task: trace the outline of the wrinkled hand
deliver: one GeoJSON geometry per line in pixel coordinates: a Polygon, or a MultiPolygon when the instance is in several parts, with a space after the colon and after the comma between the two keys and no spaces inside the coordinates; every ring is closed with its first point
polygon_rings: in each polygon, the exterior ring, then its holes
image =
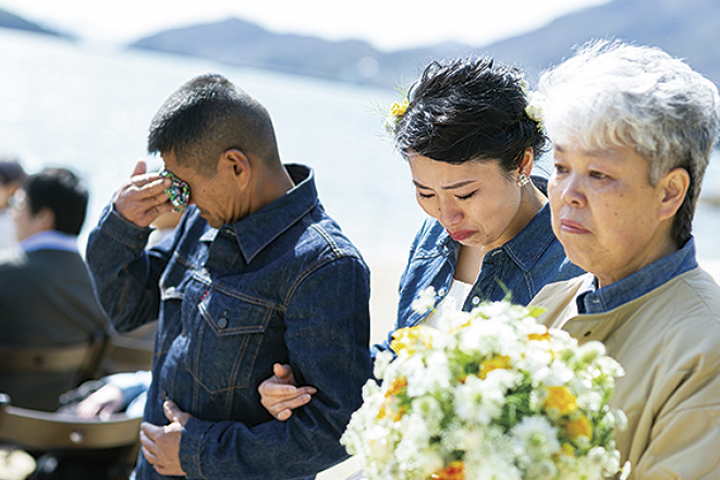
{"type": "Polygon", "coordinates": [[[169,179],[160,177],[157,173],[148,174],[145,162],[141,159],[136,165],[131,178],[114,194],[113,203],[116,211],[125,219],[140,227],[147,227],[159,216],[164,213],[173,210],[173,206],[165,193],[165,189],[172,183],[169,179]]]}
{"type": "Polygon", "coordinates": [[[122,392],[117,386],[107,384],[94,392],[76,406],[76,416],[83,418],[91,418],[98,417],[103,420],[107,420],[112,414],[118,412],[124,404],[122,392]]]}
{"type": "Polygon", "coordinates": [[[168,400],[163,405],[165,415],[171,424],[163,426],[158,426],[145,422],[141,424],[140,440],[143,455],[159,474],[169,476],[184,476],[188,475],[182,470],[179,457],[180,439],[183,427],[192,416],[187,413],[181,411],[174,402],[168,400]]]}
{"type": "Polygon", "coordinates": [[[274,375],[261,383],[258,388],[258,391],[261,396],[261,403],[272,416],[279,420],[284,421],[291,417],[293,410],[309,403],[312,397],[310,397],[318,391],[313,387],[306,386],[297,389],[293,373],[291,367],[287,365],[274,364],[273,369],[274,375]]]}

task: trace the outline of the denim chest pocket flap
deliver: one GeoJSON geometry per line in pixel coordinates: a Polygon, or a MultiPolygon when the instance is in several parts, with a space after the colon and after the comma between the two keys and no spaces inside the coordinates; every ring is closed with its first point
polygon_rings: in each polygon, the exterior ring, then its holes
{"type": "Polygon", "coordinates": [[[210,393],[218,393],[230,389],[246,387],[252,374],[258,352],[263,340],[263,335],[269,323],[273,310],[266,305],[227,295],[212,289],[198,305],[196,319],[188,339],[186,367],[200,385],[210,393]]]}

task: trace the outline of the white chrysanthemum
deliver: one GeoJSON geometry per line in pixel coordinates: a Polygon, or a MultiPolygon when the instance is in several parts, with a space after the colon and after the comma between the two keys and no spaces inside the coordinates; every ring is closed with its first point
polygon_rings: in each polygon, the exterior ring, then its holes
{"type": "Polygon", "coordinates": [[[394,445],[388,441],[389,431],[380,425],[375,425],[368,430],[367,430],[363,436],[363,442],[367,447],[365,455],[373,458],[382,463],[387,462],[393,455],[394,445]]]}
{"type": "Polygon", "coordinates": [[[477,448],[470,452],[466,455],[465,464],[465,478],[471,479],[494,480],[523,480],[522,472],[515,464],[515,459],[511,452],[513,451],[512,447],[508,445],[495,445],[491,442],[486,442],[477,448]]]}
{"type": "Polygon", "coordinates": [[[487,425],[494,419],[499,417],[502,413],[502,409],[505,402],[504,392],[496,388],[488,388],[484,384],[485,382],[474,376],[469,376],[464,383],[455,388],[455,412],[459,418],[466,421],[483,425],[487,425]]]}
{"type": "Polygon", "coordinates": [[[594,391],[587,391],[578,395],[576,400],[579,407],[584,410],[589,411],[598,411],[601,407],[603,402],[603,398],[600,392],[594,391]]]}
{"type": "Polygon", "coordinates": [[[429,449],[431,450],[424,451],[419,463],[419,468],[423,476],[422,478],[429,478],[433,474],[441,470],[444,466],[445,462],[444,458],[438,449],[429,449]]]}
{"type": "Polygon", "coordinates": [[[422,397],[413,399],[411,405],[411,410],[421,416],[428,430],[431,434],[435,434],[440,431],[444,413],[442,406],[439,400],[432,396],[427,395],[422,397]]]}
{"type": "Polygon", "coordinates": [[[551,363],[553,356],[550,351],[542,346],[536,346],[532,344],[541,343],[533,341],[518,359],[516,363],[516,368],[527,372],[536,384],[543,383],[545,379],[550,372],[547,366],[551,363]]]}
{"type": "Polygon", "coordinates": [[[606,350],[605,346],[601,342],[595,341],[590,341],[580,346],[578,350],[578,355],[583,363],[590,364],[600,357],[606,354],[606,350]]]}
{"type": "Polygon", "coordinates": [[[513,328],[504,323],[484,321],[475,321],[472,325],[463,331],[457,346],[460,351],[470,355],[474,354],[487,355],[513,350],[518,340],[513,328]]]}
{"type": "Polygon", "coordinates": [[[441,351],[431,352],[424,362],[417,358],[421,361],[411,363],[408,368],[404,367],[402,370],[408,380],[408,395],[412,397],[418,397],[436,392],[441,392],[450,388],[452,375],[447,362],[447,356],[441,351]]]}
{"type": "Polygon", "coordinates": [[[543,381],[543,384],[547,386],[564,386],[574,378],[574,371],[564,363],[555,361],[551,364],[543,381]]]}
{"type": "Polygon", "coordinates": [[[380,379],[385,378],[387,369],[391,363],[395,356],[389,351],[382,351],[376,354],[374,365],[374,377],[380,379]]]}
{"type": "Polygon", "coordinates": [[[497,369],[488,373],[485,379],[482,383],[482,388],[485,392],[494,391],[500,391],[504,396],[506,392],[520,385],[523,380],[523,375],[517,371],[502,369],[497,369]]]}
{"type": "Polygon", "coordinates": [[[443,332],[449,332],[453,329],[467,324],[472,317],[471,313],[460,310],[455,311],[453,310],[443,310],[442,315],[434,319],[436,328],[443,332]]]}
{"type": "Polygon", "coordinates": [[[525,418],[511,429],[510,433],[516,441],[516,445],[523,450],[529,458],[531,462],[536,462],[544,458],[548,458],[553,454],[559,451],[561,446],[557,438],[557,430],[544,416],[530,416],[525,418]]]}
{"type": "Polygon", "coordinates": [[[411,309],[419,313],[423,314],[431,310],[435,307],[436,297],[436,293],[434,287],[431,286],[421,291],[419,295],[411,304],[411,309]]]}

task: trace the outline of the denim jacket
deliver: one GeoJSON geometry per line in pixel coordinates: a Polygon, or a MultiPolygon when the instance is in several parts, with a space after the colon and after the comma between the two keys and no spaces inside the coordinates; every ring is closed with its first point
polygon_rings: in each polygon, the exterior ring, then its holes
{"type": "MultiPolygon", "coordinates": [[[[234,224],[212,229],[193,205],[186,211],[174,237],[144,252],[150,230],[131,225],[109,206],[88,239],[87,259],[101,303],[118,331],[128,331],[158,317],[159,321],[144,421],[159,425],[169,424],[161,408],[164,399],[172,399],[181,409],[193,416],[182,429],[179,462],[189,478],[235,479],[310,478],[348,456],[338,441],[353,411],[360,407],[362,386],[371,375],[369,351],[369,271],[359,253],[319,204],[311,169],[298,165],[286,166],[297,186],[268,206],[234,224]],[[286,422],[275,421],[259,402],[258,383],[272,375],[273,363],[290,363],[298,382],[319,388],[311,403],[298,411],[286,422]]],[[[135,474],[137,479],[162,478],[141,455],[135,474]]]]}
{"type": "MultiPolygon", "coordinates": [[[[566,258],[563,248],[552,232],[549,204],[545,204],[520,233],[502,246],[487,252],[484,257],[480,273],[463,305],[463,310],[468,311],[483,301],[501,301],[509,293],[514,303],[526,305],[545,284],[568,279],[584,272],[566,258]]],[[[398,312],[395,329],[418,325],[424,315],[412,310],[411,305],[421,291],[433,286],[436,293],[436,305],[448,292],[453,275],[461,244],[453,240],[437,220],[427,219],[412,242],[408,263],[400,281],[398,312]]],[[[374,347],[374,352],[387,349],[392,338],[392,332],[386,341],[374,347]]]]}

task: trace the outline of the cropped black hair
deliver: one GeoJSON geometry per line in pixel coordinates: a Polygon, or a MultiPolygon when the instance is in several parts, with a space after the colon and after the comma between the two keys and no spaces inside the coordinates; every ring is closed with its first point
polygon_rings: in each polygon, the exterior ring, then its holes
{"type": "Polygon", "coordinates": [[[280,162],[273,126],[269,115],[264,107],[221,75],[208,74],[193,78],[178,89],[162,105],[151,122],[148,140],[148,152],[164,154],[173,151],[179,164],[189,166],[205,176],[212,176],[216,173],[219,156],[230,148],[255,155],[267,162],[280,162]]]}
{"type": "Polygon", "coordinates": [[[405,157],[412,153],[452,164],[459,164],[473,160],[497,160],[504,173],[516,170],[520,165],[527,149],[532,148],[536,159],[547,150],[548,141],[536,121],[530,119],[526,113],[527,102],[524,81],[521,71],[514,67],[499,64],[488,58],[466,58],[442,62],[434,61],[427,66],[419,79],[410,87],[408,108],[395,127],[395,145],[405,157]]]}
{"type": "Polygon", "coordinates": [[[55,215],[55,226],[54,230],[72,235],[78,235],[85,219],[89,196],[87,189],[75,174],[65,168],[46,168],[36,174],[28,176],[23,188],[26,194],[26,200],[33,215],[39,213],[43,208],[47,208],[55,215]]]}

